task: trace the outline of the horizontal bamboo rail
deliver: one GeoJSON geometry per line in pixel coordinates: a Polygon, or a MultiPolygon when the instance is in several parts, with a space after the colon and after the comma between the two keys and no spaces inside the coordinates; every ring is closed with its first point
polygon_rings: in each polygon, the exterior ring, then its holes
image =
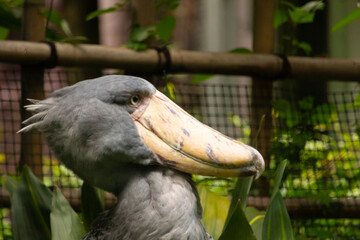
{"type": "MultiPolygon", "coordinates": [[[[171,63],[168,69],[168,73],[199,73],[233,75],[246,75],[265,78],[272,80],[276,79],[284,73],[283,68],[283,58],[275,55],[263,54],[246,54],[203,52],[197,51],[175,50],[170,50],[171,63]]],[[[163,52],[159,53],[155,50],[151,49],[141,52],[137,52],[121,47],[109,47],[97,45],[83,44],[74,45],[62,43],[55,43],[58,59],[58,66],[70,67],[113,68],[128,70],[132,72],[145,73],[154,73],[167,67],[166,56],[163,52]]],[[[360,59],[337,59],[321,58],[299,57],[288,57],[288,61],[290,68],[286,75],[287,77],[296,78],[317,78],[333,80],[350,81],[360,81],[360,59]]],[[[49,58],[51,53],[49,45],[42,43],[19,41],[0,41],[0,62],[35,65],[40,63],[49,58]]]]}

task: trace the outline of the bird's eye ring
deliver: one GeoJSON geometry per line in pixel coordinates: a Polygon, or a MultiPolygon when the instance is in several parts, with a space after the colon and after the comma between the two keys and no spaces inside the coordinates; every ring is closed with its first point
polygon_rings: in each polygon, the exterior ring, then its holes
{"type": "Polygon", "coordinates": [[[140,101],[140,97],[138,95],[134,95],[130,97],[130,104],[134,106],[138,105],[140,101]]]}

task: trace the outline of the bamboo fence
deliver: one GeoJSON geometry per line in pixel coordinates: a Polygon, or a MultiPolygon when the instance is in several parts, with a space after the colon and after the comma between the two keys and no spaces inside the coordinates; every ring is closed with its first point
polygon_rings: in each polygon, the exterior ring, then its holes
{"type": "MultiPolygon", "coordinates": [[[[193,74],[197,73],[231,75],[245,75],[259,78],[263,81],[272,81],[287,77],[300,79],[309,77],[329,80],[348,81],[360,81],[360,59],[341,59],[298,57],[282,57],[270,54],[244,54],[175,50],[169,50],[169,55],[164,52],[151,49],[141,52],[137,52],[121,47],[107,47],[98,45],[54,43],[57,55],[57,66],[69,67],[106,68],[124,69],[132,72],[153,74],[165,69],[170,73],[182,73],[193,74]],[[284,75],[284,66],[288,67],[284,75]],[[171,60],[169,64],[169,56],[171,60]]],[[[0,41],[0,62],[18,64],[25,66],[42,66],[51,56],[51,49],[48,44],[41,42],[19,41],[0,41]]],[[[287,199],[286,204],[291,216],[298,217],[333,217],[360,218],[359,205],[359,200],[342,198],[334,200],[340,206],[336,212],[325,212],[306,199],[287,199]]],[[[268,205],[268,199],[261,197],[249,199],[250,205],[263,209],[268,205]]],[[[8,206],[9,200],[8,197],[1,199],[0,206],[8,206]]],[[[72,205],[76,208],[80,203],[73,200],[72,205]]]]}
{"type": "MultiPolygon", "coordinates": [[[[283,73],[284,58],[270,54],[244,54],[194,51],[180,50],[169,50],[171,62],[166,73],[186,73],[191,74],[198,73],[232,75],[244,75],[263,78],[270,81],[285,77],[300,79],[312,77],[310,78],[344,81],[360,81],[360,59],[310,58],[312,57],[287,57],[289,66],[286,74],[283,73]]],[[[132,72],[143,73],[156,73],[162,69],[166,69],[167,65],[166,57],[164,53],[151,49],[141,52],[137,52],[121,47],[109,47],[97,45],[85,44],[79,44],[75,45],[62,43],[55,43],[57,54],[57,60],[58,66],[70,67],[107,68],[112,68],[128,70],[132,72]]],[[[27,65],[37,65],[47,60],[51,56],[51,51],[49,45],[45,43],[21,41],[0,41],[0,62],[27,65]]]]}

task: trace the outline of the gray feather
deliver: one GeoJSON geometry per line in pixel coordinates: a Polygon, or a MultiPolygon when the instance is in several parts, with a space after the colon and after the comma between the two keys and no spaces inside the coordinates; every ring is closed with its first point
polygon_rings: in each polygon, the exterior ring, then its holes
{"type": "Polygon", "coordinates": [[[189,175],[165,168],[157,157],[141,140],[136,127],[130,115],[132,110],[128,105],[129,98],[134,94],[139,94],[144,97],[148,97],[155,93],[155,88],[145,80],[138,78],[126,76],[107,76],[101,78],[83,81],[71,86],[55,91],[50,98],[41,101],[30,99],[31,105],[26,106],[27,110],[35,114],[24,122],[26,126],[18,132],[25,132],[36,129],[44,133],[50,146],[61,161],[81,178],[91,184],[111,192],[118,196],[118,203],[113,209],[102,214],[94,224],[91,231],[83,239],[137,239],[187,239],[200,240],[211,239],[201,224],[201,218],[202,212],[198,195],[189,175]]]}

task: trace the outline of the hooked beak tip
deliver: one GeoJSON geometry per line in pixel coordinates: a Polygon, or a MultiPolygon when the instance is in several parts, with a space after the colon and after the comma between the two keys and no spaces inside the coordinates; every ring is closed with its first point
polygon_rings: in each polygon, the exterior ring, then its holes
{"type": "Polygon", "coordinates": [[[262,156],[259,152],[259,151],[254,148],[250,146],[248,146],[250,149],[252,153],[253,157],[253,164],[256,170],[255,179],[259,178],[262,174],[263,173],[265,168],[265,164],[264,160],[262,156]]]}

